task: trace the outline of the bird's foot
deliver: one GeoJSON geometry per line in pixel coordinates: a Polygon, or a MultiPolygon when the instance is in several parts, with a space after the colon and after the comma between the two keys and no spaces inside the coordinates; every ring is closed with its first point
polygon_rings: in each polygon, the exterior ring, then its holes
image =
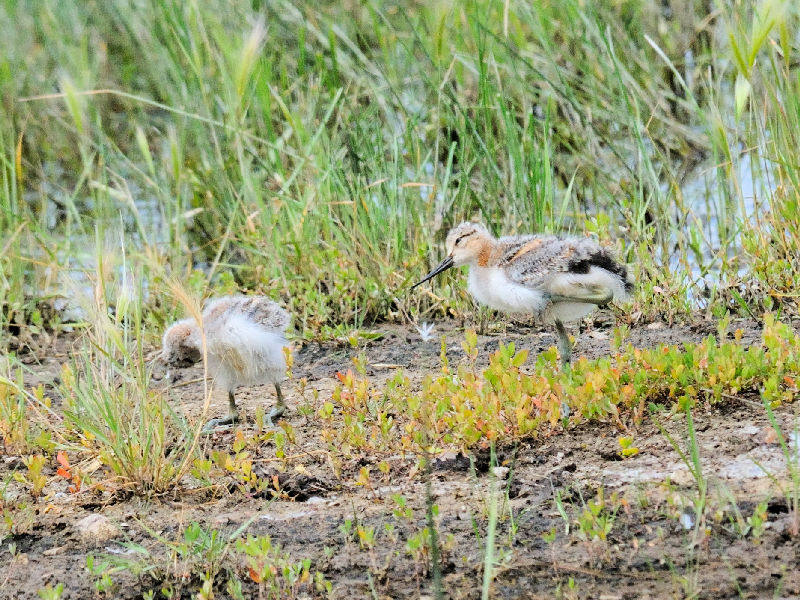
{"type": "Polygon", "coordinates": [[[240,418],[238,413],[234,413],[222,418],[218,418],[210,420],[202,429],[202,433],[207,434],[213,433],[214,429],[220,426],[227,425],[239,422],[240,418]]]}
{"type": "Polygon", "coordinates": [[[276,419],[280,417],[284,414],[286,407],[283,405],[278,405],[273,408],[267,416],[267,422],[269,426],[273,428],[277,426],[274,423],[273,419],[276,419]]]}

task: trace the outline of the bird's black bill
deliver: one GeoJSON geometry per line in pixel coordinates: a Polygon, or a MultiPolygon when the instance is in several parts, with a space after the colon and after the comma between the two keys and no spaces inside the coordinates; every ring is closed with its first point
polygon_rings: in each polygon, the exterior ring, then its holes
{"type": "Polygon", "coordinates": [[[413,286],[412,285],[412,290],[417,287],[431,279],[437,275],[443,272],[452,267],[454,262],[452,257],[448,256],[436,267],[429,273],[420,281],[413,286]]]}

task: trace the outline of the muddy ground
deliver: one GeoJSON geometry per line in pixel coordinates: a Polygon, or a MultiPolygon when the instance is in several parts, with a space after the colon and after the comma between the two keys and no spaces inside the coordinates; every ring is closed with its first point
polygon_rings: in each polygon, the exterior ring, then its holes
{"type": "MultiPolygon", "coordinates": [[[[477,456],[474,469],[467,458],[450,454],[438,457],[433,469],[433,491],[439,510],[437,529],[444,545],[442,568],[447,598],[480,598],[488,500],[493,481],[500,481],[502,514],[497,533],[497,573],[491,595],[495,598],[685,598],[800,598],[799,537],[791,535],[790,511],[779,487],[788,477],[783,455],[758,398],[743,398],[696,410],[695,420],[703,472],[709,483],[709,507],[699,535],[691,502],[698,495],[689,469],[654,422],[648,419],[637,431],[623,432],[611,423],[591,423],[500,451],[506,469],[488,470],[485,452],[477,456]],[[613,520],[605,542],[584,540],[577,520],[601,487],[613,520]],[[767,501],[764,531],[744,531],[760,501],[767,501]],[[621,461],[618,437],[632,434],[640,453],[621,461]]],[[[246,524],[246,533],[268,535],[295,559],[308,558],[331,584],[334,598],[411,598],[435,596],[425,557],[408,554],[405,542],[425,527],[425,487],[414,458],[397,455],[391,471],[384,477],[373,466],[370,486],[356,485],[360,464],[346,464],[338,476],[319,438],[316,417],[300,415],[299,405],[325,402],[336,384],[335,373],[351,368],[354,355],[365,352],[370,380],[381,383],[402,367],[414,382],[439,368],[439,335],[446,335],[451,362],[463,359],[461,323],[439,323],[433,341],[424,342],[414,327],[383,327],[384,336],[355,348],[340,343],[306,344],[296,350],[294,376],[308,380],[305,398],[300,400],[296,382],[283,385],[290,409],[286,416],[296,433],[296,443],[288,447],[292,469],[280,474],[270,441],[254,449],[256,473],[270,480],[275,476],[286,493],[276,500],[267,494],[247,495],[225,480],[212,491],[185,488],[167,497],[144,498],[121,494],[59,491],[57,480],[35,504],[35,523],[27,532],[7,537],[0,552],[0,598],[35,598],[43,585],[65,584],[64,598],[140,598],[151,589],[159,596],[160,585],[147,575],[115,574],[113,589],[99,596],[86,569],[87,553],[124,555],[131,540],[165,558],[164,539],[174,540],[191,521],[229,534],[246,524]],[[92,514],[102,514],[118,529],[111,539],[81,535],[77,522],[92,514]],[[375,530],[376,543],[370,550],[342,531],[346,520],[375,530]],[[394,493],[403,495],[412,509],[410,518],[395,516],[394,493]],[[316,401],[309,390],[319,390],[316,401]]],[[[203,392],[199,366],[176,373],[156,367],[154,386],[172,385],[172,401],[192,418],[200,415],[203,392]]],[[[511,322],[478,337],[483,362],[500,341],[511,341],[536,353],[555,343],[550,330],[511,322]]],[[[697,340],[716,331],[713,322],[694,326],[657,324],[632,329],[628,340],[638,348],[697,340]]],[[[611,320],[606,314],[578,335],[574,354],[592,358],[608,353],[611,320]]],[[[64,339],[50,358],[27,358],[34,373],[43,383],[51,382],[67,354],[64,339]]],[[[272,404],[275,392],[266,387],[240,390],[237,397],[251,420],[259,403],[272,404]]],[[[662,413],[659,421],[685,449],[685,418],[662,413]]],[[[226,428],[206,439],[207,451],[231,448],[235,430],[226,428]]],[[[759,343],[761,327],[752,321],[733,322],[744,331],[743,344],[759,343]]],[[[175,588],[175,597],[190,598],[200,588],[196,575],[175,588]]],[[[21,463],[15,457],[5,457],[0,472],[4,482],[21,463]]],[[[794,406],[777,411],[786,432],[794,427],[794,406]]],[[[258,597],[245,569],[237,564],[246,597],[258,597]]],[[[223,415],[227,400],[221,396],[212,403],[209,416],[223,415]]],[[[227,598],[224,572],[218,576],[214,598],[227,598]]]]}

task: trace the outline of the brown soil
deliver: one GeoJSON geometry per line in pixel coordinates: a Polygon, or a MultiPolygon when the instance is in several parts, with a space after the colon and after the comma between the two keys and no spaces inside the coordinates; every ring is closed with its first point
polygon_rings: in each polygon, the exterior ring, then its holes
{"type": "MultiPolygon", "coordinates": [[[[466,457],[447,454],[434,463],[433,491],[439,510],[437,529],[445,547],[442,565],[447,598],[480,598],[488,501],[494,473],[501,477],[503,518],[498,522],[494,598],[667,598],[672,597],[733,598],[800,597],[799,537],[790,535],[790,513],[777,483],[787,477],[785,461],[758,400],[743,398],[696,410],[695,421],[704,475],[709,483],[709,505],[701,533],[695,536],[691,499],[698,495],[689,469],[654,422],[648,420],[635,432],[622,432],[612,423],[591,423],[500,451],[500,461],[511,470],[488,470],[486,453],[477,454],[474,469],[466,457]],[[615,518],[606,542],[582,540],[577,519],[602,486],[607,502],[617,492],[615,518]],[[766,498],[768,522],[759,538],[736,531],[734,505],[741,513],[743,523],[766,498]],[[618,437],[633,434],[638,455],[620,460],[618,437]],[[556,497],[569,517],[562,519],[556,497]],[[556,536],[550,543],[543,536],[551,532],[556,536]],[[775,476],[768,478],[756,462],[775,476]]],[[[370,379],[380,383],[402,368],[414,381],[439,368],[439,335],[446,335],[451,362],[462,359],[463,329],[453,323],[437,325],[436,341],[425,343],[413,328],[385,327],[383,336],[356,349],[340,344],[307,344],[296,351],[294,376],[309,381],[305,400],[300,400],[295,382],[284,385],[290,410],[285,415],[297,434],[296,444],[288,447],[290,468],[282,474],[271,441],[253,449],[257,474],[279,482],[285,496],[271,501],[268,494],[246,495],[225,480],[213,491],[186,488],[169,497],[148,498],[86,492],[71,495],[55,476],[35,506],[35,522],[26,532],[8,536],[0,552],[0,598],[37,598],[37,589],[63,582],[67,599],[98,597],[86,568],[86,554],[125,553],[121,542],[133,541],[165,556],[164,546],[154,535],[173,541],[190,521],[229,533],[245,525],[247,534],[268,535],[295,559],[307,558],[333,585],[334,598],[388,598],[435,597],[427,561],[408,556],[405,541],[425,527],[425,484],[414,459],[397,455],[387,477],[372,467],[371,489],[355,484],[360,464],[346,464],[337,477],[318,434],[319,422],[298,412],[298,404],[325,402],[336,384],[335,372],[348,370],[359,351],[365,353],[370,379]],[[123,532],[117,539],[92,544],[79,535],[74,524],[93,512],[104,515],[123,532]],[[346,519],[376,530],[375,548],[363,551],[355,538],[347,539],[341,529],[346,519]],[[403,494],[413,511],[411,519],[394,517],[392,494],[403,494]],[[15,543],[17,555],[12,559],[8,544],[15,543]],[[320,391],[315,402],[309,390],[320,391]]],[[[535,353],[555,343],[550,330],[511,323],[478,339],[483,361],[500,341],[510,341],[535,353]]],[[[693,327],[657,325],[632,329],[628,340],[637,347],[695,341],[715,331],[713,323],[693,327]]],[[[115,574],[116,588],[103,597],[139,598],[150,589],[159,597],[161,586],[148,575],[115,574]]],[[[579,335],[574,354],[596,357],[609,352],[609,324],[600,321],[579,335]]],[[[192,418],[201,414],[202,382],[173,387],[174,401],[192,418]]],[[[266,387],[238,391],[237,398],[251,420],[259,403],[273,404],[275,392],[266,387]]],[[[51,382],[58,372],[59,353],[33,362],[27,382],[51,382]]],[[[199,366],[169,375],[156,366],[156,385],[190,382],[202,375],[199,366]]],[[[661,413],[662,426],[686,449],[686,419],[661,413]]],[[[227,429],[207,438],[208,451],[231,448],[235,431],[227,429]]],[[[745,345],[758,341],[761,332],[757,323],[739,321],[745,345]]],[[[0,467],[3,482],[22,465],[17,457],[6,457],[0,467]]],[[[792,407],[777,412],[787,432],[793,428],[792,407]]],[[[188,580],[179,595],[187,599],[200,588],[197,580],[188,580]]],[[[220,396],[211,405],[210,416],[225,414],[226,400],[220,396]]],[[[6,498],[21,500],[23,492],[12,482],[7,485],[6,498]]],[[[224,573],[219,576],[214,598],[227,598],[224,573]]],[[[239,574],[245,585],[245,597],[257,597],[244,569],[239,574]]],[[[68,339],[58,342],[63,355],[68,339]]]]}

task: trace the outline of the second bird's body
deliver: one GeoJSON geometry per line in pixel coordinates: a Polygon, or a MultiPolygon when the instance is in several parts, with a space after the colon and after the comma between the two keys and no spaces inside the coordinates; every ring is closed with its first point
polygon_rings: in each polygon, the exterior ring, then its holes
{"type": "Polygon", "coordinates": [[[208,301],[202,312],[202,327],[192,318],[179,321],[168,328],[164,335],[162,356],[167,364],[178,366],[192,364],[202,359],[204,337],[205,341],[208,373],[213,377],[215,386],[228,392],[229,402],[229,413],[226,418],[212,420],[206,428],[237,421],[239,417],[234,398],[234,391],[237,387],[273,383],[278,397],[278,403],[269,415],[270,420],[283,414],[285,406],[279,383],[285,377],[286,367],[284,349],[288,344],[283,334],[290,323],[290,315],[276,303],[263,296],[230,296],[208,301]]]}

